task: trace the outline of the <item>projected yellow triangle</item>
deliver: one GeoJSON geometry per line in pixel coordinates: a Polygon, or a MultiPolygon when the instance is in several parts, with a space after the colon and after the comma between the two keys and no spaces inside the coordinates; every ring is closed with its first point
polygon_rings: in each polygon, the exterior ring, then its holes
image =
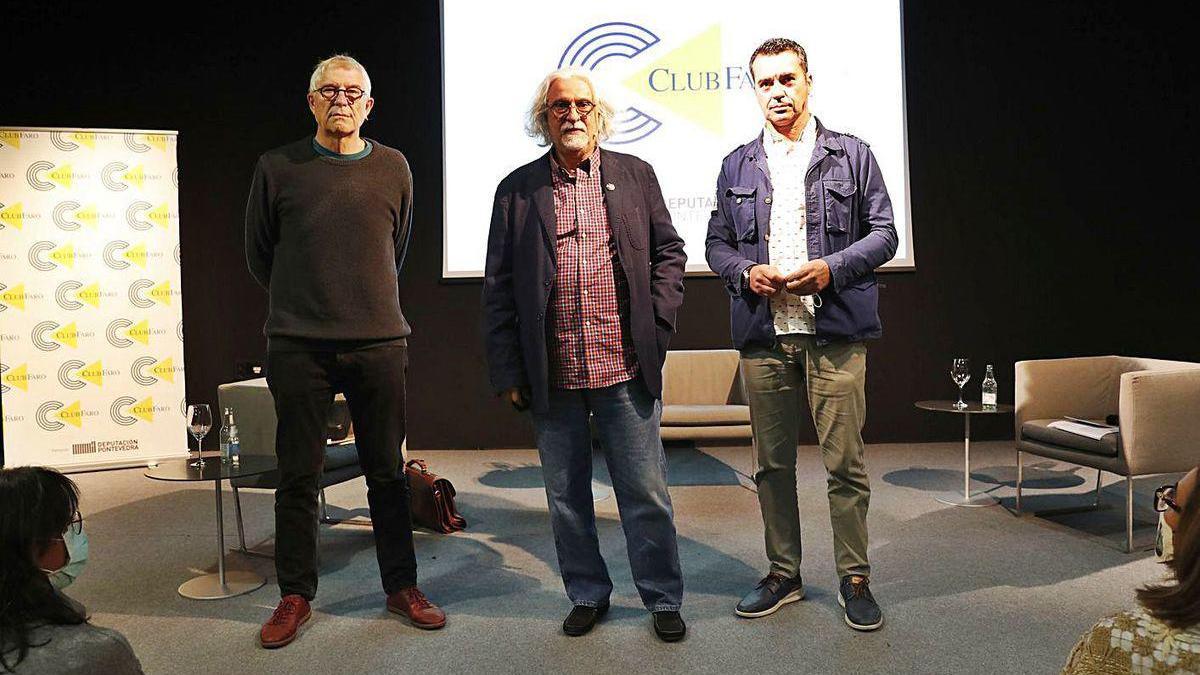
{"type": "Polygon", "coordinates": [[[0,223],[10,225],[19,230],[23,228],[23,207],[21,203],[16,203],[6,208],[0,208],[0,223]]]}
{"type": "Polygon", "coordinates": [[[22,365],[12,369],[2,375],[3,382],[23,391],[28,391],[27,364],[22,365]]]}
{"type": "Polygon", "coordinates": [[[0,293],[0,301],[7,305],[21,310],[25,309],[25,288],[23,284],[19,284],[0,293]]]}
{"type": "Polygon", "coordinates": [[[99,216],[97,205],[91,204],[79,210],[74,215],[75,219],[91,229],[96,229],[99,216]]]}
{"type": "Polygon", "coordinates": [[[100,294],[100,290],[99,283],[97,282],[78,290],[75,296],[81,301],[91,305],[95,308],[99,308],[100,294]]]}
{"type": "Polygon", "coordinates": [[[127,331],[127,335],[134,340],[148,346],[149,341],[149,329],[148,320],[144,320],[131,327],[127,331]]]}
{"type": "Polygon", "coordinates": [[[56,341],[72,348],[77,348],[78,344],[78,331],[75,321],[52,333],[51,337],[56,341]]]}
{"type": "Polygon", "coordinates": [[[715,24],[625,81],[624,85],[638,94],[690,120],[703,128],[718,134],[723,133],[723,92],[720,87],[722,68],[720,26],[715,24]]]}
{"type": "Polygon", "coordinates": [[[79,371],[79,376],[86,381],[101,387],[103,386],[103,370],[102,361],[98,361],[83,368],[79,371]]]}
{"type": "Polygon", "coordinates": [[[164,203],[163,205],[148,212],[147,217],[152,221],[164,229],[168,229],[170,214],[168,205],[164,203]]]}
{"type": "Polygon", "coordinates": [[[47,174],[50,179],[65,188],[70,188],[72,181],[72,167],[68,164],[56,168],[47,174]]]}
{"type": "Polygon", "coordinates": [[[85,146],[91,149],[95,148],[96,133],[92,132],[76,132],[71,135],[72,139],[80,144],[85,146]]]}
{"type": "Polygon", "coordinates": [[[169,382],[174,382],[174,375],[173,362],[172,358],[167,358],[157,363],[151,370],[154,375],[169,382]]]}
{"type": "Polygon", "coordinates": [[[132,407],[131,411],[133,415],[147,422],[154,422],[153,408],[154,404],[152,396],[142,401],[137,403],[132,407]]]}
{"type": "Polygon", "coordinates": [[[124,257],[144,270],[146,267],[147,257],[146,244],[139,244],[130,248],[124,253],[124,257]]]}
{"type": "Polygon", "coordinates": [[[82,418],[80,402],[77,401],[55,413],[61,420],[78,428],[82,427],[82,418]]]}
{"type": "Polygon", "coordinates": [[[126,182],[134,184],[140,189],[142,189],[145,177],[145,171],[143,166],[140,165],[126,172],[122,177],[126,182]]]}

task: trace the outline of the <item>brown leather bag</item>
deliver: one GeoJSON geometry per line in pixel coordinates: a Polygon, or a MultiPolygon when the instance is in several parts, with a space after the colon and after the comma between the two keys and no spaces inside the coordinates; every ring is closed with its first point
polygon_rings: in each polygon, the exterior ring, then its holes
{"type": "Polygon", "coordinates": [[[465,529],[467,525],[466,520],[458,513],[454,501],[456,492],[449,480],[429,472],[426,463],[419,459],[413,459],[406,462],[405,471],[410,487],[412,520],[414,524],[433,531],[447,534],[465,529]]]}

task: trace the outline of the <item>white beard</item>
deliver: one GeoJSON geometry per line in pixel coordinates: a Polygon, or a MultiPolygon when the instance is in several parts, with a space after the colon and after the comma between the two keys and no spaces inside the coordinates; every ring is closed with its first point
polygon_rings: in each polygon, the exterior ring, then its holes
{"type": "Polygon", "coordinates": [[[585,149],[590,142],[590,138],[586,132],[581,133],[568,133],[563,135],[561,139],[562,146],[566,149],[573,151],[579,151],[585,149]]]}

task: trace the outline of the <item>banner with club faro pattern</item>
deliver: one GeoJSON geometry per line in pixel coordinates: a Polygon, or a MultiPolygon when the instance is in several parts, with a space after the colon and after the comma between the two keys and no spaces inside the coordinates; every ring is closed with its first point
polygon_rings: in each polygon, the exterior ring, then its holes
{"type": "Polygon", "coordinates": [[[0,128],[0,394],[3,411],[4,465],[9,466],[37,464],[69,469],[138,464],[150,459],[186,455],[177,158],[177,131],[0,128]]]}

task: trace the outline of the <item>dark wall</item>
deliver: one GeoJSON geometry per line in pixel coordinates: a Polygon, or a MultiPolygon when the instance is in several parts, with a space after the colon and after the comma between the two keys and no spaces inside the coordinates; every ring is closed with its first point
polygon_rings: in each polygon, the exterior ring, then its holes
{"type": "MultiPolygon", "coordinates": [[[[868,441],[956,440],[960,421],[914,410],[917,399],[951,397],[948,364],[956,355],[972,357],[975,372],[967,393],[977,396],[984,363],[995,363],[1002,401],[1012,399],[1013,361],[1028,358],[1113,353],[1200,360],[1200,342],[1187,327],[1200,299],[1197,265],[1195,57],[1184,48],[1185,26],[1142,5],[1078,1],[1017,6],[1011,3],[905,3],[905,33],[911,185],[917,271],[884,275],[880,302],[886,337],[870,345],[868,441]]],[[[234,379],[236,360],[262,358],[266,296],[245,271],[241,248],[243,206],[257,154],[311,132],[313,125],[303,99],[309,71],[317,59],[345,49],[371,70],[377,104],[365,133],[406,152],[415,174],[417,196],[413,245],[401,282],[405,310],[412,324],[409,421],[411,447],[463,448],[531,445],[529,427],[488,392],[478,328],[479,283],[441,284],[441,95],[438,3],[361,3],[351,11],[256,10],[246,2],[235,12],[196,12],[164,25],[119,19],[109,8],[71,10],[42,2],[6,12],[8,81],[0,108],[0,124],[178,129],[179,143],[188,398],[215,401],[217,384],[234,379]]],[[[725,293],[715,278],[689,278],[674,348],[717,348],[729,345],[725,293]]],[[[487,152],[486,133],[519,134],[521,129],[489,129],[488,92],[497,87],[534,87],[490,70],[482,53],[478,79],[449,85],[470,88],[478,102],[481,128],[448,131],[480,136],[480,152],[487,152]]],[[[976,428],[980,437],[1011,436],[1010,421],[998,418],[976,428]]]]}

